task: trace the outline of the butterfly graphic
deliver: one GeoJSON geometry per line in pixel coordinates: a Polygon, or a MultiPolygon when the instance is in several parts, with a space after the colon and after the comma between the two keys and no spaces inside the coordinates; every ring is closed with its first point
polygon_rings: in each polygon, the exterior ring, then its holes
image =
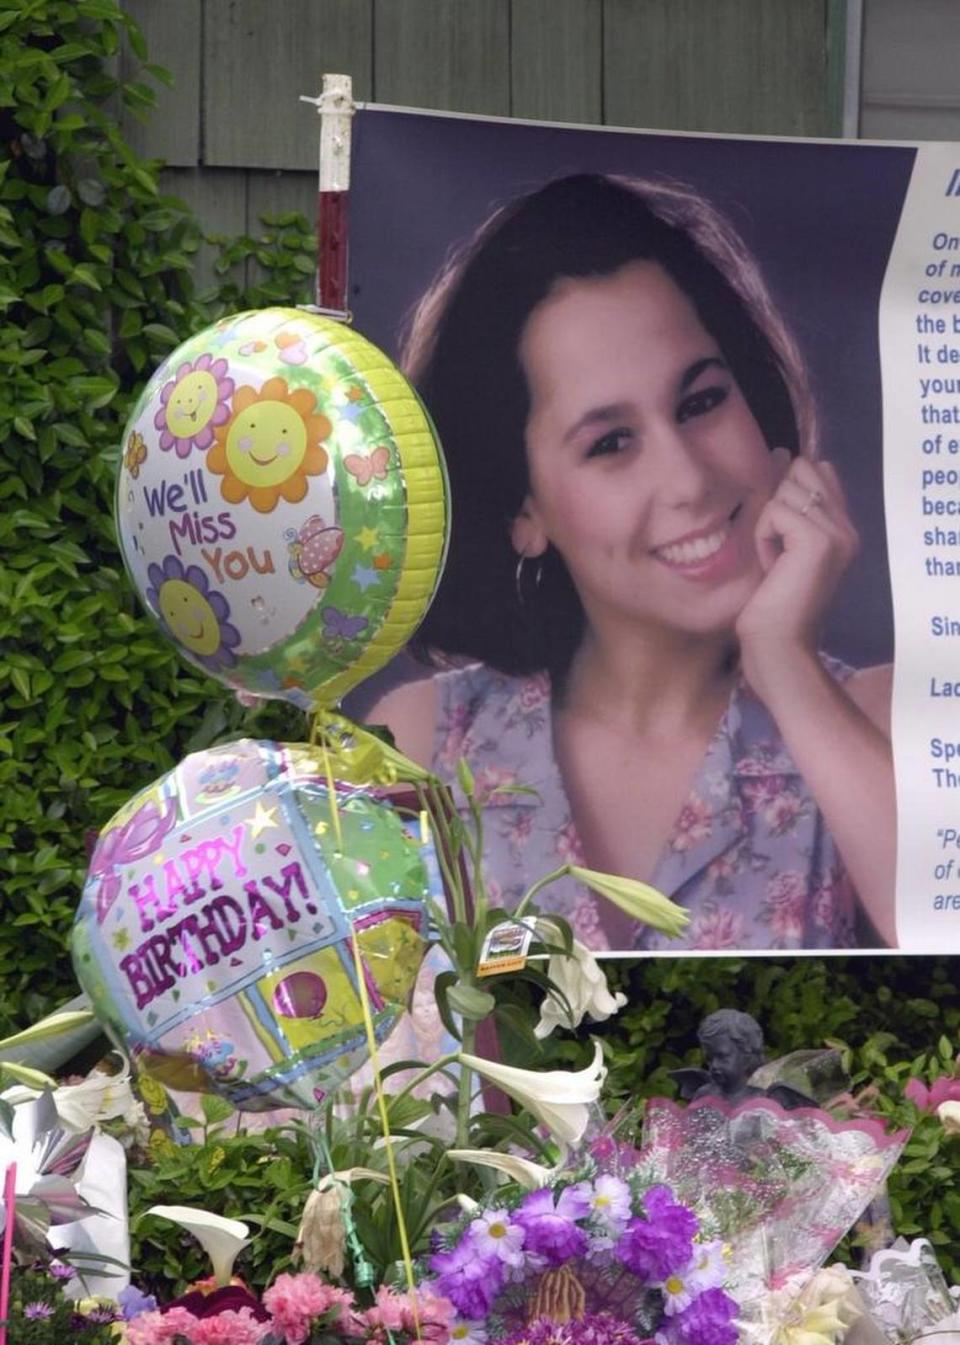
{"type": "Polygon", "coordinates": [[[356,454],[347,454],[344,459],[344,464],[348,472],[357,479],[360,486],[368,486],[373,479],[385,480],[390,461],[390,451],[386,445],[379,445],[367,456],[356,454]]]}
{"type": "Polygon", "coordinates": [[[327,606],[322,609],[325,636],[345,640],[354,640],[364,631],[368,624],[368,619],[363,616],[352,616],[333,606],[327,606]]]}

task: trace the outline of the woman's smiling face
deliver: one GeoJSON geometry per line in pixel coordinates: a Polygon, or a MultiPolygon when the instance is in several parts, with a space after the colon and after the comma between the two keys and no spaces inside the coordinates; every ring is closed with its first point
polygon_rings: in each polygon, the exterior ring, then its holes
{"type": "Polygon", "coordinates": [[[527,320],[518,350],[531,397],[526,439],[531,491],[512,529],[517,552],[534,557],[552,543],[564,559],[590,621],[622,621],[693,633],[714,633],[730,628],[762,576],[754,543],[754,525],[779,480],[781,454],[772,454],[716,343],[703,326],[691,302],[657,263],[638,260],[605,277],[561,280],[527,320]]]}

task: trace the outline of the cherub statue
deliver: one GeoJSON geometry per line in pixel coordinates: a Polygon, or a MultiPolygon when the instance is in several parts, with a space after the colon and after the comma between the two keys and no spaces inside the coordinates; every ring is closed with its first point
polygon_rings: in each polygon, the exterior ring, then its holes
{"type": "Polygon", "coordinates": [[[670,1076],[678,1081],[682,1098],[688,1101],[717,1096],[730,1105],[736,1105],[752,1097],[770,1097],[786,1109],[817,1105],[813,1100],[799,1090],[781,1082],[765,1087],[751,1083],[751,1077],[764,1065],[764,1047],[762,1031],[755,1019],[740,1010],[720,1009],[704,1019],[698,1028],[698,1039],[705,1056],[706,1069],[688,1068],[672,1071],[670,1076]]]}

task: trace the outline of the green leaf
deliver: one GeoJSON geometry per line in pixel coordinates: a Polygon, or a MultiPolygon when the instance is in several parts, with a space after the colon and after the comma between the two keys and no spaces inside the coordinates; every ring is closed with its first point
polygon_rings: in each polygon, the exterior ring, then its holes
{"type": "Polygon", "coordinates": [[[452,971],[444,971],[437,975],[434,985],[434,992],[440,1016],[446,1030],[455,1040],[461,1041],[461,1034],[459,1026],[451,1011],[448,999],[448,991],[458,981],[457,973],[452,971]]]}
{"type": "Polygon", "coordinates": [[[102,287],[92,267],[85,263],[81,263],[74,268],[70,278],[72,283],[83,285],[97,291],[101,291],[102,287]]]}
{"type": "Polygon", "coordinates": [[[447,1003],[452,1011],[472,1021],[481,1021],[490,1015],[496,1006],[496,1001],[493,995],[474,986],[453,983],[446,992],[447,1003]]]}
{"type": "Polygon", "coordinates": [[[201,1099],[201,1108],[205,1119],[208,1125],[216,1125],[228,1119],[236,1114],[233,1106],[223,1098],[212,1094],[202,1094],[201,1099]]]}

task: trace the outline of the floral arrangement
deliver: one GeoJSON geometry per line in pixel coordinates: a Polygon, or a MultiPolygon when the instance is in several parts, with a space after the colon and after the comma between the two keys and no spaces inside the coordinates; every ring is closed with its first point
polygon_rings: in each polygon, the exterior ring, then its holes
{"type": "Polygon", "coordinates": [[[736,1345],[738,1305],[725,1290],[726,1264],[722,1242],[705,1237],[697,1216],[663,1185],[651,1185],[635,1173],[602,1172],[595,1165],[510,1199],[502,1196],[487,1208],[477,1207],[447,1233],[434,1235],[439,1244],[427,1261],[426,1288],[452,1303],[457,1313],[451,1335],[471,1345],[500,1342],[504,1345],[634,1345],[653,1336],[659,1345],[736,1345]]]}
{"type": "Polygon", "coordinates": [[[408,1345],[417,1339],[445,1345],[453,1312],[452,1305],[425,1292],[415,1297],[381,1286],[371,1307],[359,1308],[351,1291],[331,1285],[313,1273],[281,1274],[258,1300],[240,1284],[205,1293],[198,1289],[160,1310],[151,1305],[127,1322],[120,1338],[128,1345],[313,1345],[334,1340],[360,1345],[408,1345]]]}

